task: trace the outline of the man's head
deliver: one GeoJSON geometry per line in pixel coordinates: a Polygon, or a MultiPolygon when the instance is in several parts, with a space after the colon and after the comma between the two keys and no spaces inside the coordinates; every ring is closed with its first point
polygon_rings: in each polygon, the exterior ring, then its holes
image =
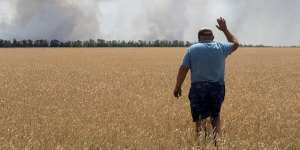
{"type": "Polygon", "coordinates": [[[205,28],[201,29],[198,33],[198,38],[199,42],[204,41],[213,41],[214,40],[214,36],[212,30],[207,28],[205,28]]]}

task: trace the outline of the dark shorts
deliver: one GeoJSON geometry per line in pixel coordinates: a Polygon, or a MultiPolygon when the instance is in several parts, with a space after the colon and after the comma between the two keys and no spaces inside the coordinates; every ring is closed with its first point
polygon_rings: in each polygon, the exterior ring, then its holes
{"type": "Polygon", "coordinates": [[[192,83],[189,93],[190,104],[191,108],[192,117],[194,122],[210,117],[214,118],[218,117],[221,109],[221,106],[224,100],[225,94],[225,85],[221,84],[217,82],[195,82],[197,83],[192,83]]]}

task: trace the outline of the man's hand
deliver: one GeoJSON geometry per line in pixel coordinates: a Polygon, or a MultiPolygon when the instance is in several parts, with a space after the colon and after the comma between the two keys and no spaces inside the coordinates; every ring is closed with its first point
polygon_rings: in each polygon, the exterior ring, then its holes
{"type": "Polygon", "coordinates": [[[228,41],[229,42],[233,43],[232,50],[232,52],[236,50],[239,46],[239,43],[236,37],[228,30],[225,19],[221,17],[217,19],[218,25],[216,25],[217,28],[223,32],[224,32],[225,35],[228,41]]]}
{"type": "Polygon", "coordinates": [[[221,17],[217,19],[218,26],[217,24],[216,26],[219,30],[224,31],[222,32],[228,31],[227,25],[226,24],[226,20],[223,18],[221,17]]]}
{"type": "Polygon", "coordinates": [[[175,87],[174,91],[173,92],[174,96],[177,98],[179,98],[181,95],[181,91],[182,93],[181,87],[175,87]]]}
{"type": "Polygon", "coordinates": [[[183,66],[183,64],[179,69],[177,77],[177,82],[175,88],[173,92],[173,95],[177,98],[179,98],[181,95],[182,89],[181,91],[181,86],[183,82],[184,81],[186,76],[189,69],[187,66],[183,66]]]}

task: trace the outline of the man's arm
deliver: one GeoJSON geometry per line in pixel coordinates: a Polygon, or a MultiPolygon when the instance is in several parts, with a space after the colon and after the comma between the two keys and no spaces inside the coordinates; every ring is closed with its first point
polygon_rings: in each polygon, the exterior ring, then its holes
{"type": "Polygon", "coordinates": [[[229,31],[226,24],[226,20],[224,18],[220,17],[221,18],[217,19],[218,25],[216,25],[217,28],[224,33],[228,41],[229,42],[233,43],[232,52],[236,50],[239,46],[239,42],[235,36],[229,31]]]}
{"type": "Polygon", "coordinates": [[[184,81],[188,72],[189,68],[186,66],[182,65],[179,69],[177,77],[177,82],[173,93],[176,98],[180,97],[181,95],[181,88],[182,84],[184,81]]]}

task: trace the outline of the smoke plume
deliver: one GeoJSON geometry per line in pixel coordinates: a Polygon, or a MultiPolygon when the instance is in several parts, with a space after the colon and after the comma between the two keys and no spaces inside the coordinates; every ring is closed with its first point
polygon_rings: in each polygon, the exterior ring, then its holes
{"type": "MultiPolygon", "coordinates": [[[[161,6],[162,2],[157,2],[153,4],[153,1],[145,1],[147,2],[147,6],[151,6],[152,4],[152,7],[150,7],[146,8],[148,29],[148,31],[144,38],[151,40],[155,39],[176,40],[183,40],[185,28],[188,23],[188,19],[186,15],[186,11],[189,1],[188,3],[189,0],[168,0],[163,2],[165,3],[161,6]]],[[[155,0],[158,1],[160,0],[155,0]]]]}
{"type": "Polygon", "coordinates": [[[7,32],[4,32],[7,36],[12,37],[20,38],[45,39],[57,39],[61,40],[76,39],[82,39],[95,38],[97,34],[99,34],[100,30],[99,23],[100,25],[99,17],[98,6],[97,4],[99,0],[80,1],[72,0],[13,0],[12,2],[8,2],[11,4],[11,12],[14,16],[11,24],[5,26],[7,32]]]}

